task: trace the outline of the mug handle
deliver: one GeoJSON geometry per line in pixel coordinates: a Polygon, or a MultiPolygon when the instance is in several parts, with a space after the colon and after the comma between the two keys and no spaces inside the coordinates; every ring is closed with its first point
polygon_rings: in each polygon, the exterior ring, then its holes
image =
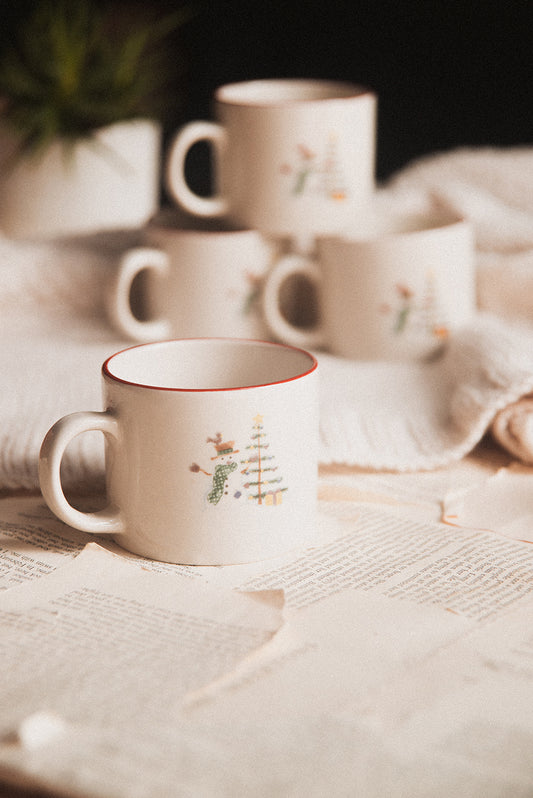
{"type": "Polygon", "coordinates": [[[280,295],[283,284],[292,275],[302,275],[307,279],[319,290],[322,277],[320,270],[316,262],[305,256],[299,255],[289,255],[280,259],[270,272],[264,284],[262,299],[263,314],[268,327],[275,337],[290,345],[307,348],[319,348],[325,345],[325,334],[321,323],[311,328],[304,328],[293,325],[282,314],[280,308],[280,295]]]}
{"type": "Polygon", "coordinates": [[[171,329],[170,321],[163,319],[158,319],[142,321],[135,317],[131,308],[130,297],[132,284],[136,276],[143,270],[152,270],[158,278],[168,275],[169,265],[169,259],[166,253],[158,249],[145,247],[139,247],[130,250],[123,255],[119,264],[114,285],[108,296],[108,311],[114,324],[120,331],[136,341],[160,340],[169,336],[171,329]]]}
{"type": "Polygon", "coordinates": [[[202,141],[210,142],[213,146],[214,152],[214,169],[216,177],[219,169],[218,158],[222,158],[226,140],[226,134],[224,129],[220,124],[206,121],[200,121],[187,124],[178,132],[170,147],[166,168],[166,184],[170,194],[184,209],[194,215],[205,217],[219,217],[225,215],[228,209],[228,202],[219,192],[210,197],[203,197],[190,190],[185,178],[185,163],[188,152],[195,143],[202,141]]]}
{"type": "Polygon", "coordinates": [[[96,512],[83,512],[76,509],[66,499],[61,482],[61,463],[66,448],[73,438],[84,432],[95,430],[103,432],[107,439],[116,442],[119,437],[117,420],[108,412],[82,411],[65,416],[55,423],[45,436],[40,450],[38,467],[41,491],[47,504],[59,519],[71,526],[82,531],[97,534],[125,532],[124,522],[118,510],[108,507],[96,512]]]}

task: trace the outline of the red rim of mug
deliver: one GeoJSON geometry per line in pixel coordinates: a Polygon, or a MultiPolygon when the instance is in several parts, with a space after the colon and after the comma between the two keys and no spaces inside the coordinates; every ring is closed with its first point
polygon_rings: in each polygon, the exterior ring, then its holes
{"type": "Polygon", "coordinates": [[[125,348],[110,355],[104,362],[101,369],[103,377],[121,384],[145,389],[181,393],[195,393],[228,392],[279,385],[292,382],[309,375],[317,369],[318,363],[315,357],[307,350],[285,344],[257,339],[219,338],[207,338],[174,339],[144,343],[125,348]],[[151,385],[119,377],[110,371],[110,362],[121,354],[139,349],[175,343],[235,343],[247,345],[258,345],[277,348],[302,354],[308,358],[311,364],[310,368],[286,379],[278,380],[250,385],[215,388],[186,388],[151,385]]]}

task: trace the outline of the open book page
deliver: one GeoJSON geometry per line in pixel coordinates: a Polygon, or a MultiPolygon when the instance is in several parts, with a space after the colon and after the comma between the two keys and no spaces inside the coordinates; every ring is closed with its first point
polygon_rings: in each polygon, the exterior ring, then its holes
{"type": "Polygon", "coordinates": [[[90,543],[70,565],[31,583],[5,591],[0,597],[0,653],[4,674],[0,687],[0,761],[7,768],[16,766],[31,773],[34,766],[55,784],[67,767],[73,769],[63,786],[80,790],[91,788],[92,752],[87,747],[87,738],[114,739],[114,758],[129,760],[131,741],[179,730],[179,712],[185,693],[221,676],[254,650],[268,643],[282,625],[283,594],[279,592],[250,594],[210,587],[205,580],[192,580],[177,573],[167,575],[141,569],[134,563],[90,543]],[[76,783],[78,768],[81,781],[76,783]]]}
{"type": "Polygon", "coordinates": [[[331,503],[330,512],[338,512],[344,532],[328,543],[301,553],[285,564],[277,567],[264,562],[262,573],[251,579],[247,567],[236,566],[216,571],[221,585],[230,581],[243,590],[284,589],[289,608],[301,608],[348,588],[422,605],[434,606],[471,620],[481,620],[533,595],[533,579],[527,578],[533,571],[533,549],[530,545],[490,532],[452,527],[445,524],[414,521],[392,510],[371,504],[352,505],[331,503]]]}
{"type": "Polygon", "coordinates": [[[322,465],[319,471],[319,496],[323,504],[331,501],[362,502],[393,506],[398,513],[427,521],[440,521],[442,516],[442,503],[443,497],[464,489],[466,484],[471,489],[484,485],[499,469],[509,465],[510,456],[488,439],[484,439],[469,457],[443,468],[414,472],[375,472],[354,468],[340,464],[322,465]]]}
{"type": "Polygon", "coordinates": [[[103,547],[129,558],[145,570],[150,570],[160,573],[179,573],[195,579],[202,578],[202,569],[164,563],[131,555],[116,545],[108,535],[91,535],[74,529],[59,521],[48,508],[41,497],[29,495],[18,497],[0,499],[0,591],[28,582],[50,573],[68,563],[79,554],[87,543],[96,542],[103,547]]]}
{"type": "MultiPolygon", "coordinates": [[[[0,499],[0,591],[37,579],[68,563],[79,554],[87,543],[96,542],[102,547],[119,554],[144,570],[165,574],[177,573],[192,579],[218,579],[220,567],[177,565],[144,558],[128,552],[120,547],[108,535],[93,535],[78,531],[59,521],[46,505],[41,497],[29,495],[18,497],[0,499]]],[[[330,541],[343,532],[341,524],[330,510],[318,513],[317,527],[312,546],[330,541]]],[[[289,551],[271,560],[254,563],[244,566],[244,571],[250,578],[277,563],[282,564],[292,561],[303,549],[289,551]]],[[[238,569],[237,573],[240,580],[243,571],[238,569]]],[[[230,576],[229,583],[235,582],[230,576]]],[[[229,567],[230,574],[234,568],[229,567]]]]}
{"type": "Polygon", "coordinates": [[[72,560],[93,537],[66,526],[54,517],[44,503],[41,497],[29,496],[1,499],[0,504],[0,591],[29,582],[51,572],[72,560]]]}
{"type": "Polygon", "coordinates": [[[125,798],[159,795],[306,796],[361,794],[368,798],[438,798],[455,794],[499,798],[531,795],[533,780],[527,766],[509,759],[505,768],[483,771],[483,756],[500,741],[509,752],[515,740],[521,751],[531,732],[522,713],[516,730],[511,716],[517,703],[530,704],[533,549],[531,545],[491,532],[442,524],[414,518],[387,503],[321,500],[320,537],[314,546],[256,564],[157,572],[158,564],[91,545],[52,573],[0,593],[2,661],[13,676],[0,689],[3,729],[0,756],[4,774],[15,774],[80,795],[125,798]],[[53,733],[35,746],[32,735],[20,735],[21,724],[43,711],[53,733]],[[485,731],[476,751],[466,745],[470,728],[485,731]],[[465,741],[460,751],[449,748],[454,739],[465,741]],[[68,730],[68,746],[62,733],[62,722],[68,730]]]}
{"type": "MultiPolygon", "coordinates": [[[[186,695],[187,714],[192,723],[205,724],[219,741],[229,720],[265,750],[276,775],[270,777],[278,790],[290,786],[296,795],[320,795],[325,783],[332,794],[345,794],[347,786],[366,796],[443,796],[528,796],[533,789],[533,768],[524,756],[533,733],[532,694],[533,551],[530,546],[490,533],[416,522],[398,516],[390,507],[352,506],[351,522],[344,502],[340,506],[346,534],[290,563],[243,583],[248,590],[284,585],[287,601],[287,624],[250,668],[249,662],[214,682],[186,695]],[[506,761],[484,767],[492,749],[502,744],[506,761]],[[246,719],[249,706],[261,724],[246,719]],[[478,741],[469,740],[476,730],[482,734],[478,741]],[[443,716],[435,722],[434,708],[443,716]]],[[[231,753],[254,785],[267,778],[267,767],[252,766],[251,755],[243,748],[231,753]]]]}
{"type": "MultiPolygon", "coordinates": [[[[426,634],[424,638],[430,646],[439,646],[446,642],[450,624],[453,634],[458,634],[476,624],[533,600],[533,549],[528,544],[509,540],[497,534],[412,521],[391,511],[370,505],[352,506],[352,519],[343,521],[344,533],[329,543],[306,552],[292,560],[270,568],[250,579],[248,570],[240,566],[221,570],[218,575],[219,582],[227,585],[230,579],[244,590],[284,590],[288,609],[296,611],[316,607],[316,617],[326,619],[327,600],[355,592],[361,601],[366,596],[379,605],[385,600],[388,613],[405,619],[409,629],[420,629],[421,618],[427,614],[436,636],[426,634]]],[[[374,617],[370,610],[364,621],[373,629],[383,629],[387,618],[374,617]]],[[[379,670],[379,657],[376,650],[374,660],[370,659],[368,665],[372,678],[379,670]]],[[[347,631],[359,646],[360,632],[348,624],[347,631]]],[[[299,615],[298,624],[292,627],[294,632],[301,631],[302,619],[299,615]]],[[[413,631],[406,631],[406,641],[414,641],[413,631]]],[[[338,615],[345,629],[347,621],[339,610],[338,615]]],[[[345,505],[341,503],[340,512],[347,514],[345,505]]],[[[324,619],[324,635],[329,623],[324,619]]],[[[411,651],[412,658],[422,653],[411,651]]]]}
{"type": "Polygon", "coordinates": [[[533,543],[533,468],[520,464],[514,464],[507,468],[501,468],[484,483],[472,485],[451,491],[445,496],[443,503],[443,519],[448,523],[466,527],[488,529],[515,539],[533,543]]]}
{"type": "MultiPolygon", "coordinates": [[[[385,736],[397,759],[412,771],[421,759],[433,762],[437,774],[445,770],[465,782],[465,774],[484,788],[474,795],[528,796],[533,794],[533,765],[531,755],[533,736],[533,604],[530,600],[475,627],[461,639],[420,660],[410,671],[401,671],[378,691],[369,693],[362,707],[358,707],[370,729],[385,736]]],[[[463,786],[458,794],[468,794],[463,786]]]]}
{"type": "MultiPolygon", "coordinates": [[[[192,696],[186,714],[193,728],[200,728],[231,756],[240,774],[247,774],[252,794],[263,795],[261,784],[269,783],[273,794],[308,795],[362,795],[366,798],[447,798],[451,795],[499,798],[533,795],[533,768],[529,754],[533,732],[533,650],[531,642],[532,601],[526,602],[492,619],[479,624],[427,606],[411,605],[347,589],[318,603],[289,614],[283,633],[289,635],[291,623],[301,637],[299,650],[264,667],[227,683],[216,697],[202,689],[192,696]],[[253,738],[262,755],[256,758],[244,740],[253,738]],[[223,739],[228,723],[236,730],[231,742],[223,739]]],[[[225,788],[231,785],[229,774],[218,773],[225,788]]]]}
{"type": "MultiPolygon", "coordinates": [[[[533,648],[531,634],[533,619],[533,549],[495,534],[411,523],[387,510],[363,507],[347,536],[304,556],[298,563],[247,582],[248,589],[284,584],[287,600],[287,622],[272,646],[261,650],[262,660],[253,670],[245,663],[225,677],[185,696],[190,721],[208,726],[210,733],[221,738],[221,728],[232,718],[237,729],[251,706],[262,725],[247,724],[247,734],[256,738],[275,770],[274,785],[290,785],[296,795],[319,795],[326,782],[332,794],[345,794],[347,787],[364,796],[446,797],[452,794],[480,796],[529,796],[533,791],[533,767],[528,753],[533,735],[533,648]]],[[[236,754],[242,772],[252,773],[251,759],[242,751],[236,754]]]]}

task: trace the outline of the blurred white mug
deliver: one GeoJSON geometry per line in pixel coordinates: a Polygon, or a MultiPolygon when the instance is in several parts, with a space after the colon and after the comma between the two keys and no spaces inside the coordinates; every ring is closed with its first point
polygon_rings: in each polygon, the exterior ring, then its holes
{"type": "Polygon", "coordinates": [[[263,319],[260,298],[264,279],[274,257],[275,246],[256,231],[233,227],[222,221],[186,218],[175,213],[166,214],[160,213],[143,231],[141,245],[127,250],[120,260],[113,285],[108,293],[108,311],[115,328],[133,340],[148,341],[174,337],[221,337],[266,338],[267,332],[263,319]],[[134,307],[132,287],[136,278],[143,272],[142,292],[138,292],[138,307],[134,307]]]}
{"type": "Polygon", "coordinates": [[[468,221],[452,214],[386,213],[376,214],[373,229],[347,235],[318,237],[316,259],[296,255],[279,262],[270,273],[263,291],[263,309],[270,331],[278,339],[297,346],[324,348],[335,354],[353,359],[379,359],[392,360],[429,358],[441,350],[450,332],[471,320],[476,306],[473,232],[468,221]],[[295,327],[281,312],[279,298],[284,282],[297,274],[312,282],[317,292],[319,320],[312,328],[295,327]]]}
{"type": "Polygon", "coordinates": [[[215,110],[217,122],[192,122],[178,132],[169,150],[166,172],[168,191],[179,205],[192,214],[211,217],[226,216],[234,222],[273,236],[312,239],[317,234],[349,229],[366,208],[374,190],[376,115],[376,95],[369,90],[349,83],[321,80],[276,79],[249,81],[221,86],[215,93],[215,110]],[[186,182],[184,170],[186,157],[192,146],[201,140],[213,144],[216,194],[210,197],[202,197],[193,192],[186,182]]]}
{"type": "Polygon", "coordinates": [[[102,366],[104,411],[79,411],[59,419],[45,435],[38,460],[41,491],[51,510],[67,524],[90,533],[111,535],[120,546],[136,554],[167,562],[203,565],[233,564],[263,559],[311,542],[316,532],[318,444],[318,376],[316,360],[307,352],[273,343],[241,340],[204,338],[154,342],[135,346],[112,355],[102,366]],[[108,506],[98,512],[82,512],[70,504],[62,489],[61,462],[66,449],[74,437],[92,430],[100,430],[106,438],[106,479],[108,506]]]}

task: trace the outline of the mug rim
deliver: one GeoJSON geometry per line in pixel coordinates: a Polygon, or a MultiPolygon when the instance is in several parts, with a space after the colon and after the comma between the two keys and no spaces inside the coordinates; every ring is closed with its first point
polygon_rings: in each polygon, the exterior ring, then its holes
{"type": "Polygon", "coordinates": [[[311,353],[304,349],[286,344],[258,339],[211,337],[199,337],[197,338],[180,338],[141,343],[119,350],[108,357],[104,362],[101,368],[102,377],[116,383],[136,388],[182,394],[230,393],[236,391],[242,391],[291,383],[309,375],[318,369],[318,361],[311,353]],[[235,385],[227,387],[194,387],[190,388],[150,384],[143,382],[124,378],[112,373],[109,365],[116,357],[135,350],[152,348],[176,344],[187,344],[189,343],[223,343],[236,344],[274,348],[301,354],[308,358],[309,368],[283,379],[255,383],[250,385],[235,385]]]}
{"type": "Polygon", "coordinates": [[[232,106],[252,108],[282,108],[296,105],[314,103],[326,103],[357,99],[367,96],[374,97],[376,92],[366,86],[348,81],[329,79],[297,78],[263,78],[257,79],[227,83],[220,86],[215,90],[215,101],[226,106],[232,106]],[[293,91],[295,95],[267,99],[263,96],[254,97],[254,90],[268,91],[268,87],[273,88],[282,88],[288,92],[293,91]],[[312,91],[307,97],[303,92],[306,88],[318,92],[314,97],[312,91]],[[232,96],[236,92],[239,96],[232,96]]]}
{"type": "Polygon", "coordinates": [[[409,212],[392,213],[387,216],[387,221],[401,221],[424,220],[431,223],[425,225],[404,229],[385,228],[372,230],[344,231],[334,234],[326,234],[317,236],[317,241],[327,243],[341,243],[345,245],[374,245],[378,243],[396,239],[412,238],[424,236],[433,236],[450,232],[457,228],[472,229],[471,221],[466,216],[450,211],[409,212]]]}

